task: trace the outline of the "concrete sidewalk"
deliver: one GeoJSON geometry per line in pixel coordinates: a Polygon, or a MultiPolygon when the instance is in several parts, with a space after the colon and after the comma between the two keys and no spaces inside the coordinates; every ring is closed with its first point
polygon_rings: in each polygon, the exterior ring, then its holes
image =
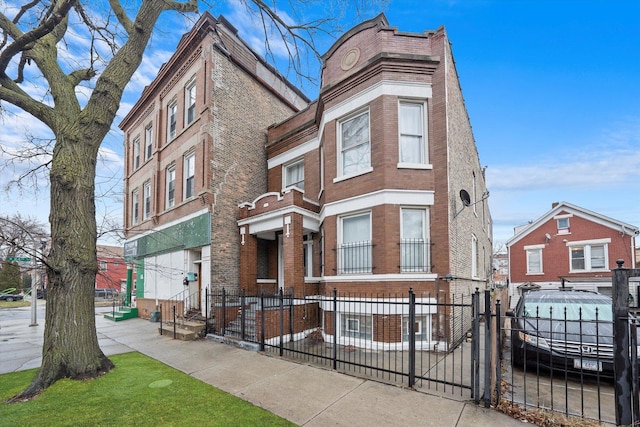
{"type": "MultiPolygon", "coordinates": [[[[478,407],[474,403],[450,399],[358,378],[241,349],[209,340],[185,342],[158,335],[158,324],[141,319],[133,319],[117,323],[104,319],[101,314],[109,310],[96,308],[96,324],[100,346],[106,355],[138,351],[216,387],[300,425],[307,426],[375,426],[379,425],[408,426],[486,426],[499,427],[517,426],[523,423],[494,410],[478,407]]],[[[30,310],[27,308],[0,310],[0,374],[40,367],[44,324],[42,317],[38,326],[29,327],[29,320],[13,318],[5,310],[30,310]]]]}

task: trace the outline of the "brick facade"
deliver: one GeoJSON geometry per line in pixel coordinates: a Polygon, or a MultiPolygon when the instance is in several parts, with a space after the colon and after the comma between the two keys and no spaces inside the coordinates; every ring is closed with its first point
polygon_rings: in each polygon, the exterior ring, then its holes
{"type": "MultiPolygon", "coordinates": [[[[459,294],[470,295],[477,288],[484,290],[491,279],[491,220],[487,203],[488,193],[445,29],[419,34],[398,33],[382,15],[350,30],[323,56],[322,85],[318,101],[291,118],[269,128],[267,141],[268,193],[241,205],[238,215],[240,231],[264,239],[282,239],[283,287],[308,294],[316,283],[319,294],[328,295],[336,288],[339,293],[365,295],[406,295],[410,286],[417,294],[437,297],[439,302],[450,302],[459,294]],[[369,213],[372,268],[369,274],[354,275],[340,273],[341,222],[344,215],[369,213]],[[340,147],[342,121],[361,113],[367,114],[371,169],[353,177],[342,178],[340,168],[342,154],[340,147]],[[418,274],[407,274],[401,266],[402,208],[424,211],[429,266],[418,274]],[[419,102],[424,112],[424,135],[427,151],[422,165],[400,165],[399,105],[401,101],[419,102]],[[304,190],[302,198],[295,199],[288,196],[293,190],[282,193],[287,166],[298,160],[304,161],[304,190]],[[313,277],[306,277],[299,261],[302,257],[303,236],[313,243],[313,277]],[[472,198],[471,206],[463,207],[460,190],[465,190],[472,198]],[[287,230],[285,218],[291,221],[287,230]]],[[[450,322],[460,326],[462,313],[454,310],[446,313],[437,336],[451,336],[450,322]]],[[[253,268],[259,255],[252,246],[242,249],[242,267],[253,268]]],[[[268,279],[277,279],[278,270],[271,267],[268,279]]],[[[250,287],[252,283],[244,282],[240,287],[250,287]]],[[[325,312],[325,334],[328,326],[325,312]]]]}
{"type": "MultiPolygon", "coordinates": [[[[519,286],[527,284],[553,288],[564,286],[579,289],[591,290],[609,293],[611,286],[611,270],[616,268],[616,260],[623,259],[627,268],[631,267],[634,262],[635,235],[638,231],[638,227],[620,222],[566,202],[553,204],[551,210],[535,221],[520,230],[507,242],[511,306],[515,306],[519,295],[519,286]],[[603,267],[573,270],[571,258],[571,248],[581,248],[593,245],[604,247],[605,258],[603,267]],[[527,250],[541,251],[541,271],[527,272],[527,250]],[[558,218],[565,218],[570,226],[566,229],[558,229],[558,218]]],[[[638,292],[631,290],[632,295],[638,292]]]]}

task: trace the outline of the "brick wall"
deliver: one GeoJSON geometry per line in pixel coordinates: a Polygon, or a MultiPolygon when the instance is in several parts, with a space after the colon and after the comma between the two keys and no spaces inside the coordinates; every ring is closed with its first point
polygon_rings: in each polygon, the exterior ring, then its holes
{"type": "Polygon", "coordinates": [[[237,206],[241,203],[253,200],[267,190],[266,151],[266,127],[291,115],[293,111],[244,71],[240,69],[224,54],[213,48],[211,52],[210,90],[212,122],[210,128],[212,138],[211,175],[210,187],[213,193],[212,216],[211,285],[213,289],[222,287],[237,288],[239,281],[239,248],[240,238],[236,224],[237,206]]]}

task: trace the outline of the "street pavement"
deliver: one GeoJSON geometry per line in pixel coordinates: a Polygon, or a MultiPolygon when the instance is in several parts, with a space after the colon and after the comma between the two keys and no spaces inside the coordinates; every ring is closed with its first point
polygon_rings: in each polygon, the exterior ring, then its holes
{"type": "MultiPolygon", "coordinates": [[[[212,340],[202,340],[186,342],[159,335],[158,324],[140,318],[117,322],[107,320],[102,317],[110,308],[96,307],[96,328],[101,349],[107,356],[134,351],[142,353],[242,399],[252,403],[302,426],[414,426],[501,427],[520,426],[521,422],[495,410],[481,407],[470,401],[459,400],[385,384],[246,350],[212,340]]],[[[38,300],[38,326],[30,326],[30,308],[0,309],[0,374],[40,367],[44,326],[44,301],[38,300]]]]}

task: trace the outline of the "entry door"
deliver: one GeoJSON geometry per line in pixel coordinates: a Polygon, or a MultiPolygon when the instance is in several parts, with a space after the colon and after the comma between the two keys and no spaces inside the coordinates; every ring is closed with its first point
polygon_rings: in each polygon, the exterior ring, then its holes
{"type": "Polygon", "coordinates": [[[281,233],[278,236],[278,257],[277,255],[278,261],[278,276],[277,280],[278,284],[278,289],[284,292],[284,271],[283,248],[283,237],[281,233]]]}

